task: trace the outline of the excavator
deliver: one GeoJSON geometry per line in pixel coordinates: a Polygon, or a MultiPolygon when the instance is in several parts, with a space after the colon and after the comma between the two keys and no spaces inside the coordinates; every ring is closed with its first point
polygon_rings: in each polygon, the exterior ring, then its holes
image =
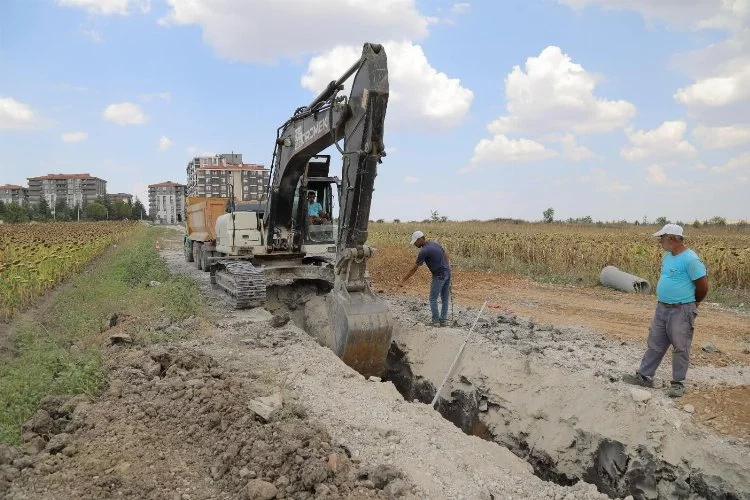
{"type": "Polygon", "coordinates": [[[369,288],[366,263],[375,250],[366,245],[373,188],[378,165],[386,154],[383,141],[384,125],[389,89],[386,51],[381,45],[368,43],[363,46],[362,56],[339,78],[331,82],[309,105],[298,108],[277,131],[266,203],[245,212],[235,209],[217,219],[215,246],[205,259],[209,263],[212,283],[226,293],[237,309],[265,303],[267,287],[274,285],[288,285],[302,281],[322,283],[327,291],[325,302],[331,332],[330,347],[347,364],[365,376],[382,374],[392,337],[393,321],[387,307],[369,288]],[[330,174],[330,156],[319,154],[334,145],[342,156],[342,178],[330,174]],[[327,221],[311,216],[309,198],[330,214],[327,221]],[[337,218],[330,217],[334,194],[338,194],[339,210],[337,218]],[[345,82],[351,79],[349,96],[341,95],[345,82]]]}

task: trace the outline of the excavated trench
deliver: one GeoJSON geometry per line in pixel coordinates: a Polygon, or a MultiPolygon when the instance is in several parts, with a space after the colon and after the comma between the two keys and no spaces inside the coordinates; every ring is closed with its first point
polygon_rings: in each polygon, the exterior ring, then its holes
{"type": "MultiPolygon", "coordinates": [[[[635,447],[594,434],[578,430],[570,447],[578,456],[574,460],[566,459],[564,469],[546,450],[534,447],[530,433],[514,431],[507,425],[512,421],[523,418],[501,401],[494,401],[464,378],[460,376],[458,387],[451,391],[449,398],[438,398],[437,409],[442,416],[466,433],[504,446],[531,465],[536,475],[544,480],[567,486],[583,481],[596,485],[599,491],[613,498],[620,498],[630,495],[637,499],[688,498],[698,497],[728,500],[748,498],[746,494],[739,493],[720,477],[705,474],[684,461],[676,466],[659,459],[643,445],[635,447]],[[486,416],[494,413],[500,416],[505,426],[490,425],[486,416]]],[[[394,341],[391,347],[383,380],[392,382],[405,399],[430,404],[437,389],[432,382],[413,373],[407,356],[394,341]]]]}
{"type": "MultiPolygon", "coordinates": [[[[729,500],[749,499],[750,495],[738,492],[724,478],[702,472],[684,459],[677,465],[662,460],[645,446],[628,444],[594,433],[575,428],[564,452],[565,459],[555,458],[559,453],[535,445],[533,431],[523,431],[534,425],[510,425],[519,421],[543,417],[523,416],[504,400],[495,401],[483,390],[476,387],[463,376],[459,376],[447,398],[439,398],[437,408],[440,414],[467,434],[504,446],[531,465],[536,475],[544,480],[567,486],[583,481],[596,485],[599,491],[613,498],[619,498],[631,495],[636,499],[703,498],[729,500]]],[[[307,283],[269,288],[266,309],[275,314],[287,314],[293,322],[323,345],[328,347],[330,327],[328,323],[324,297],[330,290],[326,283],[307,283]]],[[[413,373],[408,355],[393,341],[388,356],[382,382],[392,382],[405,400],[430,404],[437,389],[431,380],[413,373]]]]}

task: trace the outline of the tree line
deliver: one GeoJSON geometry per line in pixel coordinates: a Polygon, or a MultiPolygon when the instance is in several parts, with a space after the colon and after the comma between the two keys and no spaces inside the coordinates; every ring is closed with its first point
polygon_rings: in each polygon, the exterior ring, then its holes
{"type": "Polygon", "coordinates": [[[80,220],[91,221],[137,219],[148,219],[148,214],[143,204],[138,198],[132,203],[120,200],[112,202],[106,197],[100,197],[95,201],[69,206],[64,199],[59,199],[52,207],[43,197],[37,204],[30,204],[26,202],[19,204],[14,202],[8,203],[0,202],[0,220],[9,223],[23,223],[33,221],[75,221],[80,220]]]}

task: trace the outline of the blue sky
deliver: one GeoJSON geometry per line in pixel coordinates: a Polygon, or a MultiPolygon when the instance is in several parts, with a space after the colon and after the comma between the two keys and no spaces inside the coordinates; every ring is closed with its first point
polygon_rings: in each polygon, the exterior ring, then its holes
{"type": "Polygon", "coordinates": [[[242,151],[245,161],[269,165],[277,127],[327,83],[349,66],[366,41],[384,43],[388,52],[391,95],[386,122],[386,145],[389,152],[379,170],[371,218],[423,219],[434,209],[453,219],[516,217],[537,221],[545,208],[553,207],[557,218],[590,216],[606,220],[666,217],[685,222],[720,215],[732,220],[750,217],[750,0],[684,0],[680,2],[645,0],[369,1],[361,0],[0,0],[0,183],[26,184],[26,176],[87,172],[108,180],[108,192],[128,191],[143,197],[148,184],[169,180],[185,182],[185,165],[194,154],[242,151]]]}

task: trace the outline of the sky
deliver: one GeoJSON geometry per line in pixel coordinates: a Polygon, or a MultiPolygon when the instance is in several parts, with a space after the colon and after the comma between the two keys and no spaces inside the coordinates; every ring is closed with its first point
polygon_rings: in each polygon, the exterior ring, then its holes
{"type": "MultiPolygon", "coordinates": [[[[545,208],[553,208],[556,220],[589,216],[597,220],[653,220],[660,217],[687,222],[721,216],[731,220],[750,220],[750,0],[481,0],[466,2],[431,0],[0,0],[0,183],[27,185],[26,177],[57,173],[89,173],[107,180],[107,192],[129,192],[145,199],[148,185],[168,180],[186,183],[186,164],[196,155],[241,151],[245,162],[270,165],[277,128],[357,59],[365,42],[382,43],[388,55],[390,94],[385,127],[386,156],[379,167],[370,218],[422,220],[435,211],[454,220],[512,217],[539,221],[545,208]]],[[[340,154],[332,149],[332,166],[340,168],[340,154]]]]}

